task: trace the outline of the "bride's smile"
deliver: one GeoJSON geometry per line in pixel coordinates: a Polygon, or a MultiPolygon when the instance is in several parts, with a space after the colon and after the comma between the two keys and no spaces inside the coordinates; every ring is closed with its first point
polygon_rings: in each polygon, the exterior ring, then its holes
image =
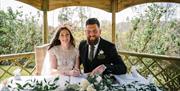
{"type": "Polygon", "coordinates": [[[64,29],[65,30],[62,30],[60,34],[59,39],[61,41],[61,45],[64,46],[65,46],[69,45],[70,41],[70,35],[68,31],[64,29]]]}

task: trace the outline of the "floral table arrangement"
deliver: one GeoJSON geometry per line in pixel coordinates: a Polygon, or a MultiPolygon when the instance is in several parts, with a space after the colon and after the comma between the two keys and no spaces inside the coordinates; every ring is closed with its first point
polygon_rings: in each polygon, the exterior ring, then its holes
{"type": "MultiPolygon", "coordinates": [[[[126,84],[120,84],[114,79],[112,75],[101,75],[97,74],[97,75],[90,76],[89,74],[85,80],[84,78],[81,82],[73,84],[67,81],[64,87],[63,91],[164,91],[160,89],[157,86],[152,83],[148,84],[142,84],[137,81],[134,81],[130,83],[126,84]]],[[[12,79],[12,81],[5,86],[9,88],[7,89],[2,91],[62,91],[62,88],[58,86],[63,83],[60,83],[58,82],[60,78],[58,77],[55,78],[50,80],[45,80],[47,79],[42,80],[36,79],[28,80],[24,83],[22,84],[15,82],[14,83],[12,79]],[[13,85],[14,84],[16,85],[13,85]]]]}
{"type": "Polygon", "coordinates": [[[65,91],[163,91],[161,90],[156,86],[152,83],[148,84],[147,85],[138,83],[138,81],[135,81],[131,83],[125,85],[121,85],[112,79],[111,76],[107,75],[96,75],[92,76],[88,76],[87,79],[88,80],[84,80],[80,83],[78,84],[70,84],[67,82],[65,91]]]}

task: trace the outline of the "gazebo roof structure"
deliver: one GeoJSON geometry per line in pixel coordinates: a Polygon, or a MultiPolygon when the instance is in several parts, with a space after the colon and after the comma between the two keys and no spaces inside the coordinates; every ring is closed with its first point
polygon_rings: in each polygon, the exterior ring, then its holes
{"type": "Polygon", "coordinates": [[[116,2],[117,6],[116,12],[118,12],[128,7],[135,5],[144,3],[157,2],[169,2],[180,3],[180,0],[18,0],[16,1],[20,1],[30,5],[38,9],[44,11],[42,10],[46,10],[48,11],[53,10],[59,8],[70,6],[88,6],[98,8],[104,10],[108,12],[112,12],[113,1],[114,2],[116,2]]]}

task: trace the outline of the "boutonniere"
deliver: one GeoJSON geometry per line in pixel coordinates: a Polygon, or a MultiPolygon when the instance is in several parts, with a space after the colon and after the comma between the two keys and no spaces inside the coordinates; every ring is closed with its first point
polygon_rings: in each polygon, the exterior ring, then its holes
{"type": "Polygon", "coordinates": [[[100,50],[97,57],[99,59],[105,59],[104,51],[102,50],[100,50]]]}

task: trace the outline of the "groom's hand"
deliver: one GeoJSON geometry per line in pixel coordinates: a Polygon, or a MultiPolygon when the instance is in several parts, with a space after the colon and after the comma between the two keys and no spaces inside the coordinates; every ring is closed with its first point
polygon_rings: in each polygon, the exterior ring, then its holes
{"type": "Polygon", "coordinates": [[[94,69],[91,73],[91,75],[100,74],[101,74],[105,71],[106,67],[103,63],[102,65],[100,65],[94,69]]]}

